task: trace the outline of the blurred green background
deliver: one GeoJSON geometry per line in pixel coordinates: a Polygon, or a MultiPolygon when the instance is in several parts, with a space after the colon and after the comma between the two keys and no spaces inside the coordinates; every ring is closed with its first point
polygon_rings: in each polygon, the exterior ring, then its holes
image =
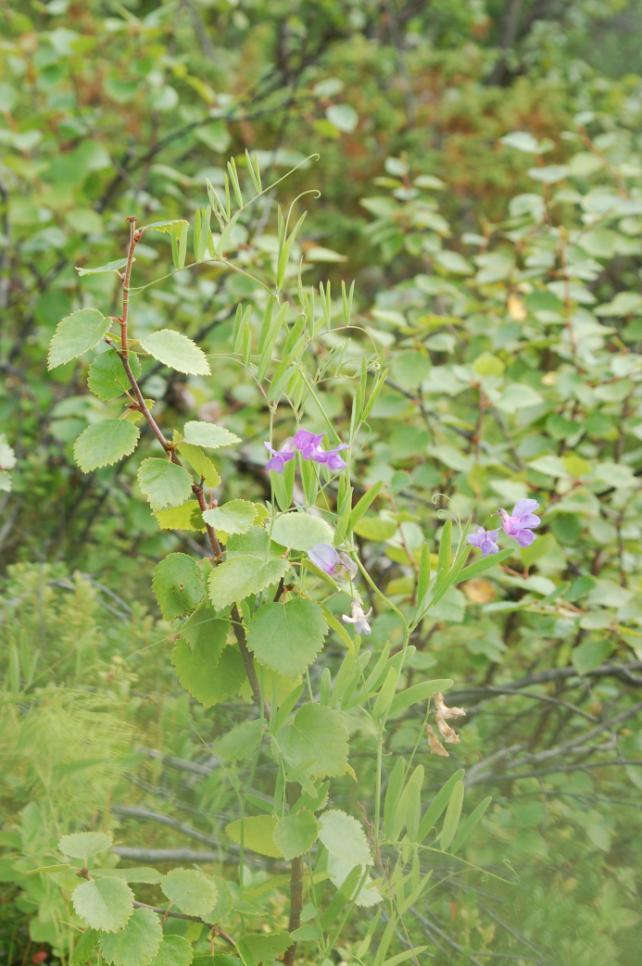
{"type": "MultiPolygon", "coordinates": [[[[492,793],[494,802],[459,863],[433,857],[435,892],[408,914],[407,931],[439,963],[633,964],[639,961],[642,618],[640,567],[642,442],[641,143],[641,3],[622,0],[433,0],[183,0],[171,2],[9,2],[0,25],[0,569],[3,858],[0,862],[0,956],[10,963],[65,959],[69,926],[61,896],[32,871],[48,863],[59,834],[108,813],[121,842],[142,850],[216,843],[236,804],[228,776],[212,765],[212,743],[238,709],[222,705],[213,716],[189,701],[168,662],[170,627],[159,620],[150,592],[150,571],[161,553],[192,546],[162,531],[134,492],[136,460],[84,477],[71,461],[72,443],[96,412],[81,365],[46,373],[46,348],[58,319],[90,299],[108,306],[118,293],[107,275],[81,279],[75,270],[121,257],[130,213],[143,220],[190,216],[207,201],[205,179],[221,186],[228,157],[256,152],[268,183],[312,155],[237,232],[232,257],[243,267],[260,266],[274,249],[274,212],[303,192],[307,213],[298,252],[307,282],[355,280],[355,313],[386,356],[388,377],[357,459],[359,484],[385,479],[390,499],[361,523],[362,552],[388,594],[405,595],[405,574],[445,510],[487,522],[499,506],[534,493],[545,509],[545,528],[518,571],[504,569],[448,593],[431,628],[417,640],[414,675],[451,676],[470,715],[449,763],[424,753],[429,785],[438,789],[456,764],[467,768],[470,801],[492,793]]],[[[185,413],[221,415],[246,442],[239,459],[225,458],[232,496],[264,495],[262,442],[268,423],[260,396],[223,365],[208,379],[187,381],[149,369],[144,386],[168,424],[185,413]]],[[[141,330],[169,322],[214,351],[229,344],[236,306],[254,301],[251,282],[219,265],[176,274],[135,304],[141,330]]],[[[139,284],[167,272],[167,247],[145,241],[138,253],[139,284]]],[[[325,403],[340,428],[350,413],[347,400],[335,393],[325,403]]],[[[402,721],[389,741],[391,761],[411,742],[402,721]]],[[[374,626],[375,647],[395,632],[383,619],[374,626]]],[[[356,922],[341,955],[350,963],[359,928],[356,922]]],[[[246,781],[241,761],[227,766],[246,781]]],[[[358,809],[359,788],[345,791],[358,809]]]]}

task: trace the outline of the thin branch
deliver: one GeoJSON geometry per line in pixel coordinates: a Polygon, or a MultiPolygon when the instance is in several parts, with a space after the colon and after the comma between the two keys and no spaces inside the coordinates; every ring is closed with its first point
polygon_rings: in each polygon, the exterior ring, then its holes
{"type": "MultiPolygon", "coordinates": [[[[633,671],[642,671],[642,661],[635,661],[625,664],[605,664],[582,675],[574,667],[555,668],[533,674],[509,684],[502,688],[501,693],[505,694],[519,691],[524,688],[532,685],[548,683],[562,679],[575,678],[582,678],[615,677],[627,684],[638,686],[642,685],[642,678],[636,677],[633,671]]],[[[479,686],[460,689],[450,693],[451,699],[457,703],[469,700],[471,696],[479,696],[479,701],[491,700],[494,696],[493,688],[479,686]]]]}
{"type": "Polygon", "coordinates": [[[138,747],[136,751],[152,759],[159,760],[167,766],[204,776],[209,776],[218,767],[219,763],[218,759],[212,758],[209,764],[194,762],[175,756],[165,754],[159,750],[150,748],[138,747]]]}
{"type": "Polygon", "coordinates": [[[154,822],[174,829],[186,836],[199,841],[204,844],[216,847],[218,844],[216,839],[190,826],[162,813],[140,806],[113,805],[112,812],[122,818],[154,822]]]}
{"type": "Polygon", "coordinates": [[[221,855],[219,851],[196,851],[188,848],[182,849],[149,849],[125,846],[114,846],[111,851],[122,858],[134,861],[153,864],[165,862],[186,863],[201,863],[220,862],[221,855]]]}

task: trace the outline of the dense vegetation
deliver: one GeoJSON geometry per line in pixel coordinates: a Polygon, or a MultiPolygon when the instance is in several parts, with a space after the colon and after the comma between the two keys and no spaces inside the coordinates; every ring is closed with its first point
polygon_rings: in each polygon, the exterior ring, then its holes
{"type": "Polygon", "coordinates": [[[0,958],[8,963],[219,964],[324,963],[636,963],[641,936],[639,906],[642,672],[642,363],[639,3],[541,0],[416,3],[411,0],[183,0],[169,3],[50,0],[9,5],[0,37],[0,561],[1,784],[0,958]],[[537,499],[543,524],[526,548],[505,537],[500,552],[483,557],[466,539],[478,525],[501,530],[500,509],[537,499]],[[324,437],[314,445],[287,443],[300,428],[324,437]],[[282,457],[270,473],[265,441],[282,457]]]}

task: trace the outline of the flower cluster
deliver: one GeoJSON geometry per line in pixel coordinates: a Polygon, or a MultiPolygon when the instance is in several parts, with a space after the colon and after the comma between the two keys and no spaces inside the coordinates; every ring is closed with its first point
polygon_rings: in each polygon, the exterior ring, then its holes
{"type": "MultiPolygon", "coordinates": [[[[503,509],[499,510],[503,530],[505,534],[515,539],[520,546],[527,547],[534,541],[535,537],[533,530],[538,527],[541,521],[535,512],[539,507],[539,503],[532,499],[521,499],[515,505],[510,515],[503,509]]],[[[476,532],[468,536],[468,543],[480,549],[484,557],[498,552],[500,548],[497,542],[499,528],[489,531],[480,526],[476,532]]]]}
{"type": "Polygon", "coordinates": [[[301,428],[291,437],[286,440],[279,450],[275,450],[269,442],[263,443],[271,456],[266,465],[266,469],[281,473],[288,462],[299,452],[304,459],[328,466],[330,470],[336,471],[344,468],[347,465],[339,453],[348,448],[347,444],[341,444],[331,450],[324,450],[321,444],[324,434],[314,434],[301,428]]]}
{"type": "MultiPolygon", "coordinates": [[[[327,574],[335,578],[347,577],[351,583],[357,573],[357,567],[353,560],[345,553],[337,550],[329,544],[317,544],[308,551],[308,557],[314,565],[327,574]]],[[[371,634],[371,628],[367,619],[371,612],[364,613],[363,605],[359,597],[355,596],[352,601],[351,608],[351,615],[343,614],[341,619],[346,623],[353,624],[356,634],[367,635],[371,634]]]]}

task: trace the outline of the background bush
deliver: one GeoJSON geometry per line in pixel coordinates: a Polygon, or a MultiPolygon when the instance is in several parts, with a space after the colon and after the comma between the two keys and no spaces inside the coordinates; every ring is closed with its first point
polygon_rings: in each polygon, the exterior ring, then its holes
{"type": "MultiPolygon", "coordinates": [[[[338,305],[341,281],[355,281],[353,317],[386,378],[351,465],[356,494],[381,480],[383,492],[356,529],[360,553],[380,588],[395,601],[407,600],[423,543],[441,532],[445,520],[491,523],[497,507],[534,494],[546,510],[544,533],[519,558],[448,591],[412,639],[416,649],[407,685],[427,677],[455,679],[449,702],[465,706],[469,716],[448,762],[415,745],[416,720],[396,719],[384,751],[391,766],[403,755],[425,767],[425,792],[434,794],[461,764],[471,808],[491,793],[494,801],[458,859],[426,851],[420,865],[436,887],[408,909],[395,952],[421,944],[437,962],[480,962],[509,955],[519,962],[634,963],[639,940],[640,632],[641,413],[640,150],[639,4],[298,2],[62,3],[10,7],[2,32],[0,167],[0,351],[2,626],[4,810],[1,947],[8,962],[26,962],[41,949],[66,961],[79,926],[69,918],[65,882],[35,870],[54,864],[59,836],[91,826],[114,828],[123,861],[159,866],[157,849],[192,850],[216,873],[238,859],[222,830],[236,815],[238,783],[265,797],[269,779],[217,751],[217,740],[248,712],[242,700],[207,712],[180,689],[168,658],[173,627],[160,619],[150,588],[153,565],[169,551],[196,552],[192,535],[167,533],[135,495],[138,458],[84,476],[72,461],[73,441],[99,417],[99,402],[85,391],[85,363],[45,373],[46,349],[59,319],[87,302],[117,312],[114,275],[79,276],[76,270],[117,259],[126,249],[128,214],[146,222],[188,216],[207,203],[206,179],[221,190],[227,159],[255,151],[269,183],[310,157],[239,224],[227,255],[235,267],[261,277],[274,252],[276,212],[303,192],[307,216],[293,251],[306,285],[329,279],[338,305]]],[[[191,379],[148,365],[144,389],[168,428],[185,419],[222,418],[244,445],[219,461],[228,498],[266,499],[263,441],[269,419],[263,398],[223,361],[209,378],[191,379]]],[[[135,311],[140,333],[169,325],[189,334],[216,359],[231,351],[239,302],[256,318],[263,298],[252,278],[219,264],[179,273],[148,290],[135,311]]],[[[376,775],[367,736],[357,736],[360,784],[341,783],[338,804],[354,815],[376,775]]],[[[137,251],[137,285],[169,272],[167,239],[147,235],[137,251]]],[[[341,435],[349,428],[351,388],[336,382],[318,385],[318,397],[341,435]]],[[[363,962],[363,925],[356,919],[337,942],[333,961],[363,962]]],[[[399,627],[383,613],[373,622],[372,648],[398,643],[399,627]]],[[[336,337],[319,346],[316,365],[347,349],[336,337]]],[[[283,898],[275,893],[258,917],[283,918],[283,898]]],[[[319,419],[313,396],[300,401],[307,422],[319,419]]],[[[286,415],[276,413],[276,430],[287,436],[286,415]]],[[[267,863],[257,860],[251,872],[260,883],[267,863]]]]}

